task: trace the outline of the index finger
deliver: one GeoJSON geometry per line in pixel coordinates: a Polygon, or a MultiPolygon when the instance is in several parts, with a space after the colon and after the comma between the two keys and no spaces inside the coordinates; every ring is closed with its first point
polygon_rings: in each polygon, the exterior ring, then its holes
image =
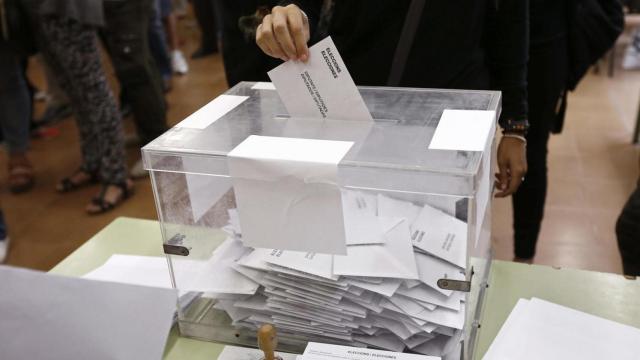
{"type": "Polygon", "coordinates": [[[293,7],[287,9],[289,25],[290,32],[293,37],[294,42],[297,54],[297,58],[303,61],[306,61],[308,57],[307,37],[308,29],[308,23],[305,18],[304,14],[298,9],[293,7]]]}
{"type": "Polygon", "coordinates": [[[293,59],[297,58],[295,45],[291,36],[289,26],[288,17],[288,13],[283,13],[281,10],[276,12],[272,12],[273,20],[272,18],[273,26],[273,30],[276,37],[276,41],[280,44],[281,48],[289,59],[293,59]]]}

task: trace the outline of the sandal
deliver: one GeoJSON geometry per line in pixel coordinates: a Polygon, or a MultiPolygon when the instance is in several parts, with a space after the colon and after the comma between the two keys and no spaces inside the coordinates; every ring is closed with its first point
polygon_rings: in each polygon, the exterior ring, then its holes
{"type": "Polygon", "coordinates": [[[16,194],[25,192],[29,190],[33,187],[35,182],[34,173],[34,169],[28,160],[26,158],[9,162],[9,177],[8,179],[10,192],[16,194]]]}
{"type": "Polygon", "coordinates": [[[132,179],[128,179],[123,182],[114,184],[112,183],[108,184],[104,184],[100,193],[100,194],[92,199],[91,204],[96,206],[98,209],[94,211],[88,209],[87,212],[91,215],[96,215],[104,213],[110,211],[133,195],[134,191],[134,187],[132,179]],[[105,198],[109,186],[114,186],[120,189],[121,193],[118,197],[114,202],[107,201],[105,198]]]}
{"type": "Polygon", "coordinates": [[[58,184],[56,190],[60,193],[65,193],[73,191],[95,184],[99,182],[99,175],[95,172],[88,172],[80,168],[76,172],[75,174],[69,177],[63,178],[58,184]],[[75,182],[71,179],[80,173],[88,175],[88,179],[81,181],[75,182]]]}

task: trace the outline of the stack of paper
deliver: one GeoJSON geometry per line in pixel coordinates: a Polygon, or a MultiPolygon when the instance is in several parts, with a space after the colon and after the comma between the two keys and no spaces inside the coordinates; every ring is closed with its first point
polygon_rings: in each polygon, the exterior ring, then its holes
{"type": "Polygon", "coordinates": [[[412,350],[424,354],[441,356],[444,352],[458,344],[465,317],[464,293],[440,289],[436,283],[443,278],[463,280],[466,253],[466,223],[428,205],[421,207],[411,203],[378,195],[351,191],[342,193],[347,245],[347,256],[256,248],[242,248],[240,225],[234,210],[230,210],[230,223],[225,229],[232,235],[212,254],[215,259],[234,259],[223,263],[229,268],[211,274],[211,279],[231,286],[240,274],[244,281],[238,282],[237,291],[228,286],[226,290],[216,286],[218,297],[216,307],[227,312],[236,326],[255,330],[264,323],[274,324],[278,328],[280,335],[324,342],[362,346],[368,345],[392,351],[412,350]],[[235,249],[232,257],[225,255],[229,249],[235,249]],[[248,297],[247,290],[255,289],[248,297]]]}
{"type": "Polygon", "coordinates": [[[520,299],[506,321],[483,359],[487,360],[518,359],[524,360],[531,359],[560,359],[564,360],[615,359],[623,360],[639,359],[638,344],[640,340],[640,329],[635,328],[535,298],[530,300],[520,299]]]}

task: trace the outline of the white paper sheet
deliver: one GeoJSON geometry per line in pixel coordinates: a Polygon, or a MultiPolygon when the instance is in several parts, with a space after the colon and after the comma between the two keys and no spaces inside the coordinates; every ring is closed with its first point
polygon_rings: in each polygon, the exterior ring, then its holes
{"type": "Polygon", "coordinates": [[[205,129],[233,109],[249,98],[249,96],[226,95],[224,94],[219,96],[198,110],[176,125],[175,127],[182,128],[205,129]]]}
{"type": "Polygon", "coordinates": [[[431,357],[420,355],[385,351],[366,348],[360,348],[309,342],[303,354],[304,360],[311,359],[328,359],[368,360],[381,359],[410,360],[431,360],[440,359],[437,357],[431,357]]]}
{"type": "Polygon", "coordinates": [[[327,37],[309,48],[309,59],[306,63],[294,61],[288,61],[272,70],[268,74],[276,88],[280,97],[291,117],[324,118],[346,120],[355,120],[372,121],[372,117],[354,83],[331,38],[327,37]]]}
{"type": "Polygon", "coordinates": [[[424,251],[451,263],[463,269],[466,268],[467,236],[467,224],[460,220],[428,205],[425,205],[422,210],[419,216],[411,226],[411,237],[414,246],[424,251]]]}
{"type": "Polygon", "coordinates": [[[333,273],[337,275],[363,276],[387,278],[414,279],[418,279],[418,273],[415,261],[414,254],[409,235],[409,228],[405,220],[385,234],[386,242],[381,245],[365,245],[351,246],[347,247],[347,256],[334,255],[333,273]]]}
{"type": "Polygon", "coordinates": [[[495,129],[496,116],[495,111],[467,110],[454,110],[446,109],[443,112],[429,147],[429,149],[440,150],[482,151],[484,151],[491,129],[495,129]]]}
{"type": "Polygon", "coordinates": [[[463,297],[462,292],[453,292],[451,295],[447,296],[428,286],[420,285],[412,288],[409,288],[402,286],[397,290],[397,294],[401,295],[419,302],[431,304],[448,308],[454,310],[459,310],[461,301],[463,297]]]}
{"type": "Polygon", "coordinates": [[[201,174],[190,174],[187,169],[197,166],[199,160],[189,157],[182,157],[183,169],[187,170],[185,175],[194,223],[199,221],[203,215],[207,213],[231,188],[232,185],[230,179],[225,177],[217,177],[201,174]]]}
{"type": "Polygon", "coordinates": [[[342,208],[340,192],[337,183],[337,165],[352,146],[353,142],[250,136],[228,154],[229,170],[233,183],[243,235],[242,240],[247,246],[329,254],[346,254],[346,249],[342,208]]]}
{"type": "Polygon", "coordinates": [[[378,215],[382,217],[398,217],[407,219],[408,224],[412,224],[418,216],[422,208],[410,202],[395,199],[379,194],[377,203],[378,207],[378,215]]]}
{"type": "Polygon", "coordinates": [[[273,83],[269,82],[256,82],[251,88],[251,89],[258,90],[276,90],[276,89],[273,83]]]}
{"type": "Polygon", "coordinates": [[[84,275],[84,278],[93,280],[108,281],[136,285],[166,288],[172,288],[166,257],[157,257],[126,255],[114,254],[103,265],[84,275]]]}
{"type": "Polygon", "coordinates": [[[314,253],[307,253],[274,249],[268,252],[262,251],[265,256],[264,260],[269,263],[284,267],[309,274],[333,280],[337,280],[339,276],[334,276],[332,272],[332,267],[333,261],[331,255],[314,253]]]}
{"type": "MultiPolygon", "coordinates": [[[[217,359],[220,360],[260,360],[264,358],[264,353],[258,349],[232,346],[226,345],[220,354],[217,359]]],[[[283,360],[295,360],[297,356],[296,354],[291,354],[279,352],[275,353],[283,360]]]]}
{"type": "Polygon", "coordinates": [[[175,290],[115,283],[57,276],[28,270],[0,266],[0,306],[2,317],[0,324],[0,338],[5,340],[0,344],[1,359],[93,359],[100,360],[127,359],[158,360],[162,358],[167,337],[172,324],[177,302],[177,294],[175,290]]]}
{"type": "Polygon", "coordinates": [[[401,217],[377,217],[377,196],[359,191],[342,190],[343,211],[345,220],[345,229],[347,245],[381,244],[385,241],[384,235],[403,220],[401,217]]]}
{"type": "MultiPolygon", "coordinates": [[[[233,269],[233,262],[248,251],[239,241],[229,238],[219,245],[208,260],[197,260],[174,258],[172,264],[178,289],[183,292],[190,291],[226,294],[239,294],[250,295],[255,293],[258,288],[258,283],[241,273],[233,269]]],[[[101,266],[84,276],[89,279],[157,287],[172,288],[166,257],[152,257],[115,254],[101,266]]]]}
{"type": "Polygon", "coordinates": [[[503,326],[491,347],[483,359],[492,360],[515,359],[583,360],[610,359],[627,360],[638,359],[638,344],[640,340],[640,329],[598,317],[536,298],[532,298],[529,302],[519,301],[510,317],[503,326]]]}

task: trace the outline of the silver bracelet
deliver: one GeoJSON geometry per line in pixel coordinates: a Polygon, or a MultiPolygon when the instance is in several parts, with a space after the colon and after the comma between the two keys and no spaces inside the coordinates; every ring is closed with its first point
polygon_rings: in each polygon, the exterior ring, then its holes
{"type": "Polygon", "coordinates": [[[524,144],[526,147],[527,143],[527,139],[523,136],[521,135],[506,133],[508,134],[503,134],[503,137],[506,137],[513,138],[521,140],[524,144]]]}

